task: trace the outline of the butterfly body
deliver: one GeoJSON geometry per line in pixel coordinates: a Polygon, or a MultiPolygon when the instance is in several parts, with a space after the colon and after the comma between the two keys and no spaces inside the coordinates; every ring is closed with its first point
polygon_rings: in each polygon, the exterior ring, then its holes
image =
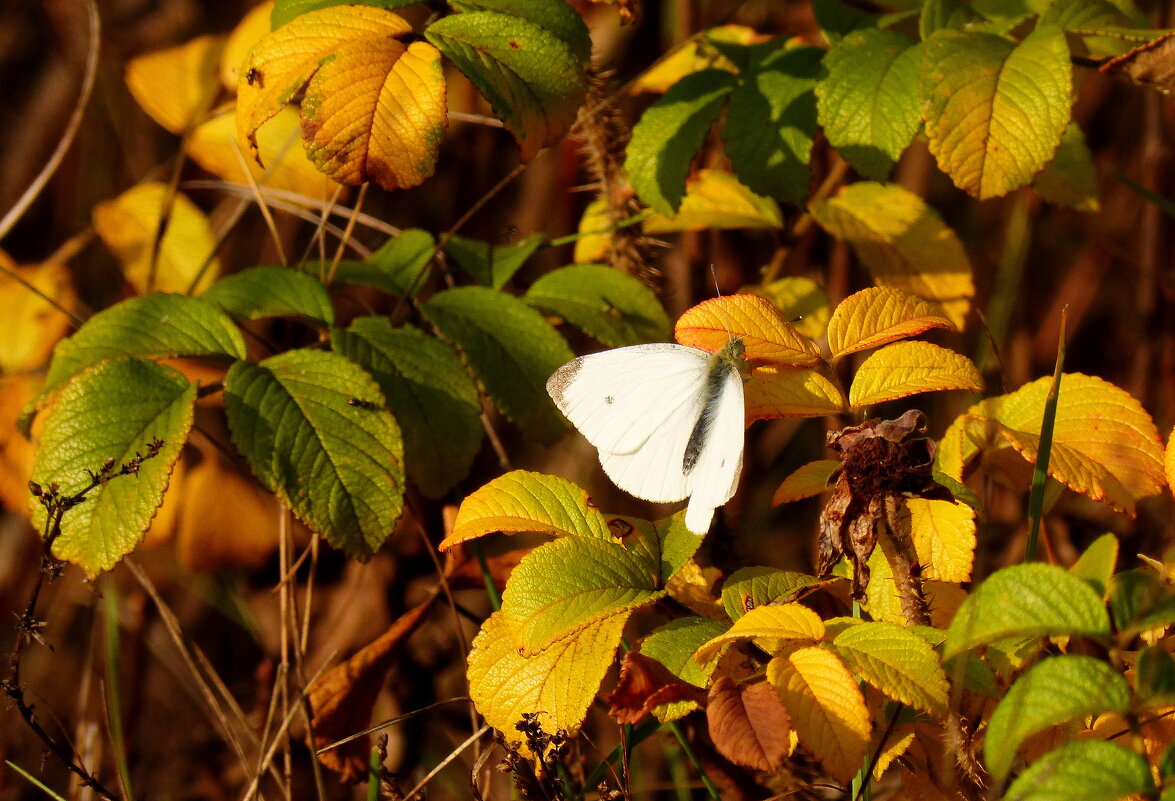
{"type": "Polygon", "coordinates": [[[738,366],[743,353],[742,341],[734,337],[716,354],[691,347],[665,343],[632,346],[579,357],[554,372],[546,387],[560,409],[599,452],[602,469],[617,486],[637,497],[654,502],[676,502],[690,497],[685,523],[696,534],[709,529],[714,509],[726,502],[734,493],[741,466],[744,424],[743,382],[738,366]]]}

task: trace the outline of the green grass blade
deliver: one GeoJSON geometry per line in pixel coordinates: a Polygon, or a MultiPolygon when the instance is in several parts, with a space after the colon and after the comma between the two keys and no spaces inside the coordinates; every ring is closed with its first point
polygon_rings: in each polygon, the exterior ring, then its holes
{"type": "Polygon", "coordinates": [[[1030,529],[1023,562],[1035,561],[1038,544],[1040,524],[1043,514],[1044,498],[1049,466],[1059,392],[1065,355],[1065,345],[1067,325],[1067,306],[1062,311],[1059,333],[1059,342],[1052,384],[1045,403],[1036,462],[1033,473],[1028,510],[1030,529]]]}

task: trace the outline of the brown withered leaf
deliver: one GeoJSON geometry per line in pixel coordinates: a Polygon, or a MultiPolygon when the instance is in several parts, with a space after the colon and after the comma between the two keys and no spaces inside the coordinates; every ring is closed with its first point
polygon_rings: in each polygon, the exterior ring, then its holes
{"type": "Polygon", "coordinates": [[[741,684],[722,676],[711,688],[706,712],[710,736],[719,752],[734,763],[756,770],[776,772],[790,752],[790,717],[775,688],[766,681],[741,684]]]}
{"type": "MultiPolygon", "coordinates": [[[[314,718],[314,747],[319,749],[365,728],[370,724],[374,705],[399,648],[426,617],[437,597],[433,596],[396,620],[385,633],[344,662],[326,671],[312,687],[309,696],[314,718]]],[[[341,774],[342,781],[354,781],[366,774],[370,745],[368,737],[360,737],[318,756],[324,766],[341,774]]]]}
{"type": "Polygon", "coordinates": [[[1137,84],[1154,88],[1167,95],[1175,88],[1175,33],[1170,32],[1109,61],[1100,67],[1100,71],[1119,77],[1125,77],[1137,84]]]}
{"type": "Polygon", "coordinates": [[[654,708],[668,703],[685,700],[694,701],[700,705],[705,701],[705,691],[681,680],[662,664],[656,660],[635,651],[628,651],[622,660],[617,687],[603,699],[609,704],[609,713],[621,724],[635,724],[650,714],[654,708]]]}

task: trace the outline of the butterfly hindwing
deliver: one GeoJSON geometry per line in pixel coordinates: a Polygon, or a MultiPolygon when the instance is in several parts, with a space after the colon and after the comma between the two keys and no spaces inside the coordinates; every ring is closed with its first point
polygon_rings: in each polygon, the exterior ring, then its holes
{"type": "Polygon", "coordinates": [[[712,415],[704,445],[687,480],[690,496],[685,522],[690,532],[701,533],[708,532],[714,509],[726,503],[734,494],[741,470],[745,422],[744,393],[741,376],[733,364],[724,365],[727,370],[719,389],[704,413],[712,415]]]}

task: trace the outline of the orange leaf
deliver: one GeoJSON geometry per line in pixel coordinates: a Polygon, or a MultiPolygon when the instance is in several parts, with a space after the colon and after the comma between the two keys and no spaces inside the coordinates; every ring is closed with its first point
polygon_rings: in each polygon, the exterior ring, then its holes
{"type": "Polygon", "coordinates": [[[791,752],[790,723],[788,712],[772,685],[763,681],[740,685],[727,676],[723,676],[712,686],[706,712],[710,736],[719,752],[735,763],[754,770],[775,772],[791,752]]]}
{"type": "Polygon", "coordinates": [[[816,369],[763,366],[753,368],[745,389],[746,416],[748,421],[786,417],[804,417],[821,416],[840,413],[845,409],[844,396],[840,389],[821,367],[816,369]]]}
{"type": "Polygon", "coordinates": [[[932,328],[953,328],[953,324],[928,302],[894,288],[876,287],[863,290],[848,297],[833,312],[828,325],[828,341],[834,360],[851,353],[875,347],[919,334],[932,328]]]}
{"type": "Polygon", "coordinates": [[[783,318],[777,308],[768,299],[748,294],[738,294],[730,296],[712,299],[699,304],[686,311],[677,322],[674,338],[680,343],[712,352],[720,350],[732,336],[743,339],[746,359],[779,365],[812,367],[821,362],[818,350],[813,342],[802,335],[783,318]]]}
{"type": "MultiPolygon", "coordinates": [[[[311,688],[309,698],[314,716],[314,740],[316,748],[322,748],[369,725],[376,700],[400,647],[425,618],[437,596],[433,595],[425,601],[396,620],[384,634],[343,663],[325,672],[311,688]]],[[[319,760],[329,768],[341,773],[343,781],[354,781],[366,773],[370,748],[367,737],[360,737],[342,746],[319,755],[319,760]]]]}
{"type": "Polygon", "coordinates": [[[829,488],[828,482],[832,474],[841,464],[840,460],[817,460],[803,465],[788,476],[777,489],[772,500],[772,507],[815,496],[829,488]]]}
{"type": "Polygon", "coordinates": [[[849,392],[850,406],[862,407],[925,392],[947,390],[968,390],[979,393],[983,387],[982,378],[974,364],[967,357],[942,347],[921,341],[903,341],[886,346],[867,357],[857,370],[849,392]]]}

